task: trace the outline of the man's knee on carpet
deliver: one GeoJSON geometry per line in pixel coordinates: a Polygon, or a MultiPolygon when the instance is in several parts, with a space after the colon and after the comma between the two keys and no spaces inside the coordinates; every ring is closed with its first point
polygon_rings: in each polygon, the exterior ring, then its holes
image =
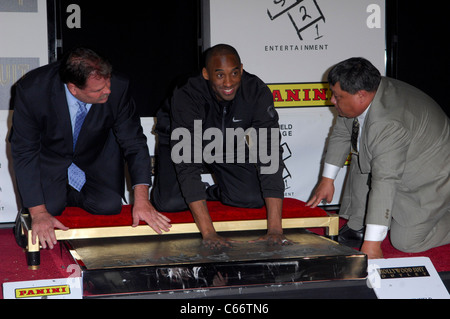
{"type": "Polygon", "coordinates": [[[420,249],[418,248],[416,243],[408,242],[401,240],[398,237],[390,235],[392,236],[390,238],[392,246],[396,249],[403,252],[410,253],[416,253],[424,251],[424,249],[420,249]]]}
{"type": "Polygon", "coordinates": [[[152,204],[158,212],[165,212],[167,213],[184,211],[189,209],[185,201],[181,196],[177,197],[165,198],[165,200],[159,200],[159,196],[152,196],[151,199],[152,204]]]}
{"type": "Polygon", "coordinates": [[[221,194],[221,202],[226,205],[244,208],[259,208],[264,207],[265,203],[261,193],[258,189],[247,189],[247,190],[240,192],[239,196],[235,196],[238,194],[234,194],[234,196],[224,193],[221,194]]]}
{"type": "Polygon", "coordinates": [[[409,253],[417,253],[425,251],[434,247],[431,240],[432,234],[433,230],[425,232],[418,230],[417,227],[402,227],[394,222],[391,226],[390,235],[391,244],[398,250],[409,253]]]}
{"type": "Polygon", "coordinates": [[[53,216],[59,216],[62,214],[66,207],[66,202],[65,198],[59,198],[58,200],[54,200],[46,203],[46,208],[49,214],[53,216]]]}
{"type": "Polygon", "coordinates": [[[433,224],[429,222],[407,227],[401,225],[393,219],[391,224],[390,237],[392,245],[397,249],[404,252],[413,253],[423,252],[432,248],[448,244],[450,243],[450,215],[444,215],[444,217],[435,221],[433,224]]]}
{"type": "Polygon", "coordinates": [[[95,215],[119,215],[122,209],[122,201],[120,200],[109,199],[111,200],[103,201],[95,201],[91,202],[85,201],[83,209],[85,210],[89,213],[95,215]]]}

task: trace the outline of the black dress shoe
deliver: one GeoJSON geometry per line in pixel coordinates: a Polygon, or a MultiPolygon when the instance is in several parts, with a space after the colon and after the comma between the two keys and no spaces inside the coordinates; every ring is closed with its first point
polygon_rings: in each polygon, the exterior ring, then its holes
{"type": "Polygon", "coordinates": [[[354,230],[348,227],[346,223],[339,231],[338,242],[346,246],[359,249],[362,245],[364,237],[364,232],[365,228],[363,227],[362,229],[358,230],[354,230]]]}

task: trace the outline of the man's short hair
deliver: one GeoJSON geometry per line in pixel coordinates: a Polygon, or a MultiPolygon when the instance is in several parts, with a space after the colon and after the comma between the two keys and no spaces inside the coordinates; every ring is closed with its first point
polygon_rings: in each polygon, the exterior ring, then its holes
{"type": "Polygon", "coordinates": [[[61,62],[60,71],[60,76],[63,83],[72,83],[82,89],[85,87],[87,79],[92,76],[96,76],[106,78],[110,78],[112,71],[112,66],[106,59],[90,49],[81,47],[72,50],[65,55],[61,62]]]}
{"type": "Polygon", "coordinates": [[[218,44],[214,46],[205,51],[205,53],[204,66],[207,67],[213,56],[220,55],[234,55],[237,59],[239,63],[239,65],[241,64],[241,60],[239,55],[236,49],[230,45],[226,44],[218,44]]]}
{"type": "Polygon", "coordinates": [[[355,94],[359,91],[364,90],[369,92],[373,92],[377,90],[381,80],[381,75],[378,69],[373,66],[374,65],[367,60],[359,57],[354,57],[341,62],[332,68],[328,76],[328,81],[330,85],[334,85],[339,82],[341,89],[351,94],[355,94]]]}

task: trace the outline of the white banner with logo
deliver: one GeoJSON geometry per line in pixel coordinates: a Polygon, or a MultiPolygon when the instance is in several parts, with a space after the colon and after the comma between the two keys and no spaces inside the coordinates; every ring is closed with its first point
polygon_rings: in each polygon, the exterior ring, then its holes
{"type": "Polygon", "coordinates": [[[368,261],[368,272],[367,283],[369,287],[373,289],[378,299],[450,299],[450,295],[441,278],[431,261],[429,257],[408,257],[406,258],[372,259],[368,261]]]}
{"type": "Polygon", "coordinates": [[[83,294],[82,281],[81,277],[72,276],[74,277],[42,280],[3,283],[3,289],[4,299],[14,299],[18,300],[33,299],[82,299],[83,294]]]}
{"type": "MultiPolygon", "coordinates": [[[[326,79],[328,71],[334,64],[351,57],[364,57],[372,62],[385,75],[385,1],[374,0],[206,0],[203,2],[204,34],[205,48],[221,43],[230,44],[238,50],[245,70],[258,76],[269,85],[273,93],[275,105],[280,116],[280,121],[286,169],[284,176],[286,189],[285,196],[307,201],[321,174],[321,165],[328,137],[337,114],[330,100],[331,94],[326,79]]],[[[338,205],[346,173],[346,168],[340,172],[336,181],[336,192],[332,203],[338,205]]]]}
{"type": "MultiPolygon", "coordinates": [[[[385,1],[372,0],[203,0],[203,19],[205,48],[218,43],[229,43],[239,51],[246,71],[257,75],[268,84],[274,94],[274,101],[279,113],[286,169],[284,173],[286,196],[306,201],[320,176],[321,163],[326,145],[336,114],[330,102],[330,93],[326,80],[326,74],[330,67],[340,61],[353,56],[363,56],[369,60],[385,74],[385,1]]],[[[3,44],[0,49],[0,130],[3,137],[0,141],[0,189],[0,223],[14,221],[18,207],[17,194],[14,190],[14,177],[7,139],[10,127],[11,115],[9,109],[11,87],[24,74],[34,68],[48,63],[46,0],[6,0],[0,2],[0,36],[3,44]]],[[[143,123],[149,142],[150,150],[154,149],[154,136],[150,133],[155,120],[151,118],[144,118],[143,123]]],[[[338,203],[345,175],[345,169],[338,176],[333,204],[338,203]]]]}
{"type": "Polygon", "coordinates": [[[18,208],[18,200],[14,187],[14,176],[10,154],[10,148],[7,140],[11,124],[12,111],[10,111],[11,88],[24,74],[33,69],[48,63],[47,5],[45,0],[0,0],[0,38],[2,42],[0,46],[0,131],[1,137],[0,143],[0,223],[14,221],[18,208]]]}

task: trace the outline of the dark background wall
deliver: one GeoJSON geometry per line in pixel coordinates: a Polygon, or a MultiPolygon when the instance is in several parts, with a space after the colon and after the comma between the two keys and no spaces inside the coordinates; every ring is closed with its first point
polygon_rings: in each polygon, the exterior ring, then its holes
{"type": "Polygon", "coordinates": [[[200,36],[200,0],[148,1],[72,0],[51,0],[55,7],[57,38],[61,39],[61,46],[58,50],[58,58],[75,46],[87,46],[107,57],[111,62],[116,70],[126,74],[130,77],[132,88],[138,111],[141,116],[154,116],[156,111],[172,89],[173,85],[177,78],[198,70],[200,51],[198,40],[200,36]],[[81,28],[68,28],[66,21],[71,13],[66,12],[69,4],[78,4],[81,9],[81,28]]]}
{"type": "Polygon", "coordinates": [[[450,70],[450,47],[446,40],[450,27],[448,23],[448,6],[445,2],[427,3],[421,1],[387,0],[387,50],[388,56],[387,75],[409,83],[419,88],[435,99],[450,117],[450,103],[448,91],[450,87],[450,79],[448,75],[450,70]]]}
{"type": "MultiPolygon", "coordinates": [[[[130,76],[139,114],[143,116],[154,116],[163,101],[167,97],[178,78],[199,70],[200,66],[201,48],[199,40],[201,39],[201,0],[145,1],[116,2],[104,0],[47,0],[54,8],[54,14],[56,37],[62,40],[56,59],[73,46],[86,45],[108,56],[116,69],[130,76]],[[68,4],[79,4],[81,11],[81,28],[68,29],[66,20],[70,13],[66,12],[68,4]]],[[[446,92],[450,85],[450,81],[447,74],[450,70],[450,47],[445,41],[446,34],[449,29],[445,9],[440,2],[428,6],[423,2],[414,2],[402,0],[386,0],[387,54],[387,75],[407,82],[421,89],[434,98],[449,115],[450,103],[446,92]]]]}

